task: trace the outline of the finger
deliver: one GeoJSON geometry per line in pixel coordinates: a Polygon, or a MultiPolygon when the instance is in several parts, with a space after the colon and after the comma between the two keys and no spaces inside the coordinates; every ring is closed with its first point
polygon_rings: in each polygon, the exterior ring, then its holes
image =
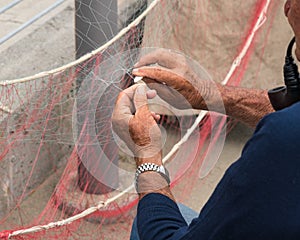
{"type": "Polygon", "coordinates": [[[164,67],[173,69],[174,68],[178,67],[179,63],[179,59],[183,57],[182,55],[174,53],[169,50],[161,49],[159,49],[144,56],[140,58],[140,60],[134,66],[134,68],[136,68],[144,66],[153,64],[157,64],[164,67]]]}
{"type": "Polygon", "coordinates": [[[176,73],[168,69],[160,67],[143,67],[132,70],[132,73],[137,76],[146,77],[146,79],[142,79],[147,83],[147,78],[148,78],[152,79],[160,83],[165,84],[172,87],[179,86],[182,84],[187,82],[187,80],[176,73]]]}
{"type": "MultiPolygon", "coordinates": [[[[133,100],[133,97],[138,86],[137,84],[135,85],[134,85],[124,90],[119,94],[120,96],[120,94],[125,95],[131,100],[133,100]]],[[[148,89],[146,93],[148,98],[150,99],[154,98],[157,94],[155,90],[150,89],[149,91],[148,89]]]]}
{"type": "Polygon", "coordinates": [[[115,105],[113,113],[113,118],[118,119],[126,117],[124,116],[129,116],[133,114],[134,108],[132,102],[125,96],[127,95],[122,95],[118,100],[115,105]]]}
{"type": "Polygon", "coordinates": [[[151,110],[151,114],[155,121],[158,122],[160,119],[160,115],[155,113],[156,112],[152,112],[151,110]]]}
{"type": "Polygon", "coordinates": [[[156,97],[157,95],[157,94],[156,90],[153,90],[151,89],[147,91],[147,97],[148,99],[152,99],[156,97]]]}
{"type": "Polygon", "coordinates": [[[147,95],[148,99],[152,99],[152,95],[150,98],[149,94],[150,96],[149,92],[151,91],[155,92],[155,95],[153,95],[153,98],[158,95],[159,96],[163,99],[168,102],[168,100],[173,99],[174,99],[174,95],[176,95],[176,90],[175,90],[171,87],[167,86],[166,84],[162,84],[157,81],[150,78],[144,77],[143,80],[145,84],[146,82],[147,87],[152,90],[147,92],[147,95]]]}
{"type": "Polygon", "coordinates": [[[148,101],[146,93],[146,86],[144,85],[139,85],[136,89],[133,100],[136,111],[140,110],[141,109],[147,108],[148,111],[148,101]]]}
{"type": "MultiPolygon", "coordinates": [[[[127,88],[120,93],[119,96],[124,95],[126,95],[128,99],[133,100],[133,97],[138,86],[136,85],[134,85],[132,86],[128,88],[127,88]]],[[[118,99],[117,100],[118,102],[118,99]]]]}
{"type": "Polygon", "coordinates": [[[190,104],[188,104],[188,100],[187,99],[180,91],[173,88],[166,86],[168,85],[163,85],[156,82],[157,83],[150,83],[149,82],[148,87],[156,90],[160,98],[168,103],[172,106],[179,109],[185,109],[190,107],[190,104]]]}
{"type": "Polygon", "coordinates": [[[115,116],[126,115],[132,115],[134,108],[132,102],[132,101],[137,85],[135,85],[131,87],[124,90],[119,94],[115,104],[114,113],[115,116]]]}
{"type": "MultiPolygon", "coordinates": [[[[133,114],[134,110],[133,104],[132,103],[134,94],[138,86],[139,85],[135,85],[131,87],[126,89],[120,93],[117,99],[115,107],[115,113],[119,114],[124,114],[129,115],[133,114]]],[[[158,93],[154,90],[148,90],[146,94],[148,99],[150,99],[154,98],[157,94],[158,93]]]]}

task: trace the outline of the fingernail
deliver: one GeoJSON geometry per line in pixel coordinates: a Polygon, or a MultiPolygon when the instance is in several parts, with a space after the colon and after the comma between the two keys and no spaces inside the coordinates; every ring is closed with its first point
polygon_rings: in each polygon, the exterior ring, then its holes
{"type": "Polygon", "coordinates": [[[137,67],[139,64],[139,62],[135,63],[133,67],[137,67]]]}
{"type": "Polygon", "coordinates": [[[146,92],[153,95],[157,95],[157,91],[153,89],[151,89],[146,92]]]}
{"type": "Polygon", "coordinates": [[[134,83],[136,83],[140,82],[143,78],[143,77],[136,76],[134,79],[134,83]]]}
{"type": "Polygon", "coordinates": [[[138,68],[137,70],[136,68],[132,70],[132,72],[133,74],[138,73],[138,68]]]}

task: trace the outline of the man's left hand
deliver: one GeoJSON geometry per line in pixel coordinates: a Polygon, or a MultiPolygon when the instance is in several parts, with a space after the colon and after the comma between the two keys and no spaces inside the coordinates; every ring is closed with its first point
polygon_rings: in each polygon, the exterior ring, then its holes
{"type": "Polygon", "coordinates": [[[151,162],[160,165],[162,164],[161,159],[162,140],[160,129],[156,121],[159,119],[159,116],[149,110],[147,98],[152,98],[156,95],[155,91],[147,91],[145,85],[135,85],[119,93],[112,117],[112,121],[113,129],[121,139],[125,142],[128,147],[134,154],[137,166],[145,162],[151,162]]]}

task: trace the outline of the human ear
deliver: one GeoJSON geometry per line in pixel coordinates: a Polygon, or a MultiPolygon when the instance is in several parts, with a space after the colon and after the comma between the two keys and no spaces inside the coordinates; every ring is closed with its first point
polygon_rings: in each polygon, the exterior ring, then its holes
{"type": "Polygon", "coordinates": [[[284,13],[287,18],[291,5],[291,0],[287,0],[284,6],[284,13]]]}

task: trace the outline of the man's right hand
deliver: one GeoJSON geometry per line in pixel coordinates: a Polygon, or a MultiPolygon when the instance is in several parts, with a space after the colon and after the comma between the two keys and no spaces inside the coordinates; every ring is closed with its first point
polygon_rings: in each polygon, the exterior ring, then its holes
{"type": "Polygon", "coordinates": [[[160,97],[173,106],[180,109],[185,109],[190,108],[207,110],[207,107],[221,100],[218,91],[218,84],[209,79],[208,74],[201,74],[204,76],[198,76],[192,68],[191,60],[188,59],[184,56],[178,53],[163,49],[159,49],[142,57],[136,65],[132,73],[137,76],[143,77],[143,80],[150,88],[155,89],[160,97]]]}
{"type": "Polygon", "coordinates": [[[132,73],[137,76],[142,76],[148,87],[156,90],[159,96],[173,106],[182,109],[190,107],[197,109],[208,110],[217,112],[228,115],[252,127],[254,127],[263,116],[274,111],[270,102],[266,90],[239,88],[239,87],[224,86],[211,80],[201,76],[201,74],[196,74],[197,69],[192,69],[191,66],[194,67],[187,58],[182,55],[166,50],[157,50],[141,58],[139,62],[135,65],[135,69],[132,73]]]}

